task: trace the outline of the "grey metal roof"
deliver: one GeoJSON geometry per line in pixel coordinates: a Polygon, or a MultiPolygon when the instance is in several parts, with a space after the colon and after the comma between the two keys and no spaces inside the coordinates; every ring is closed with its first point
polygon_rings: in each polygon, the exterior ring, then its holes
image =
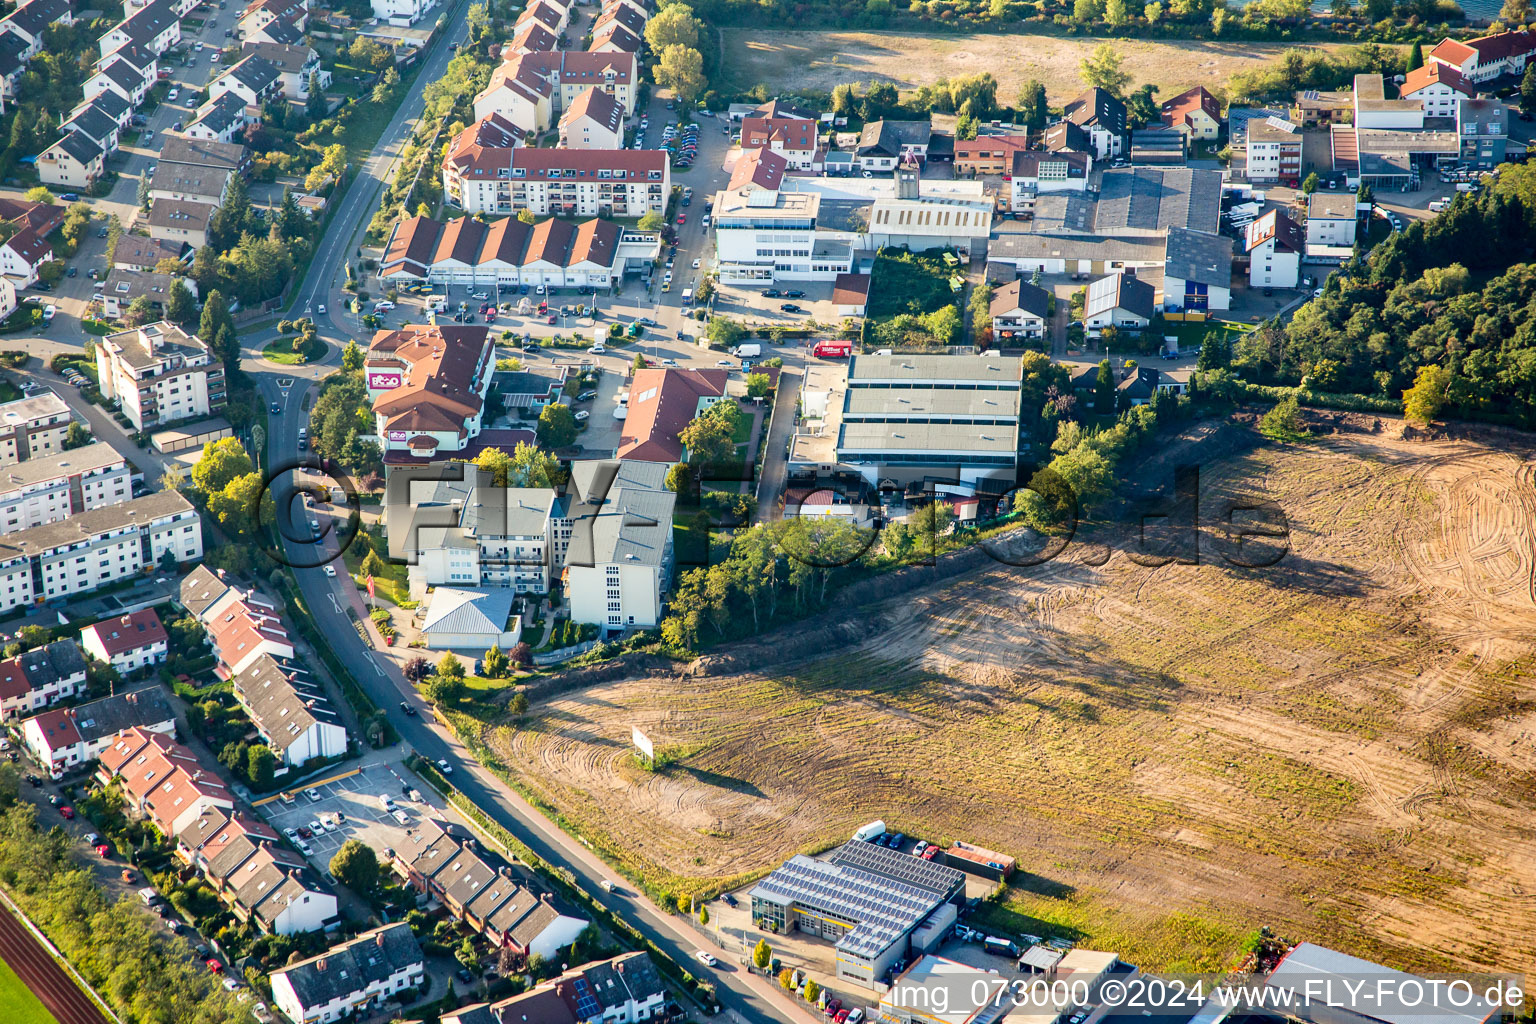
{"type": "Polygon", "coordinates": [[[1216,233],[1219,226],[1222,175],[1220,171],[1178,167],[1135,167],[1109,170],[1103,174],[1099,201],[1096,205],[1094,231],[1102,235],[1158,233],[1175,226],[1216,233]]]}
{"type": "Polygon", "coordinates": [[[758,883],[749,894],[752,899],[761,899],[855,922],[854,926],[835,944],[838,950],[871,960],[906,935],[945,900],[935,892],[851,866],[841,866],[798,854],[758,883]]]}
{"type": "Polygon", "coordinates": [[[908,354],[877,355],[855,355],[850,361],[847,376],[849,388],[868,386],[870,382],[893,381],[936,384],[950,382],[1018,388],[1022,375],[1022,361],[1019,357],[908,354]]]}
{"type": "Polygon", "coordinates": [[[1225,288],[1231,287],[1233,239],[1222,235],[1171,227],[1168,234],[1166,246],[1165,276],[1225,288]]]}
{"type": "Polygon", "coordinates": [[[1480,1024],[1499,1013],[1499,1007],[1472,991],[1449,998],[1429,996],[1413,1002],[1404,1001],[1430,986],[1407,987],[1403,984],[1416,976],[1311,943],[1303,943],[1292,949],[1270,974],[1265,987],[1283,992],[1289,990],[1298,1001],[1288,1008],[1297,1017],[1326,1024],[1367,1019],[1392,1024],[1480,1024]],[[1364,989],[1368,996],[1353,1005],[1334,1005],[1351,1001],[1344,982],[1364,989]],[[1331,1002],[1308,1002],[1306,992],[1335,992],[1331,1002]]]}
{"type": "Polygon", "coordinates": [[[517,593],[509,588],[495,588],[484,590],[470,590],[439,587],[434,590],[422,627],[423,632],[450,634],[487,634],[498,635],[504,631],[517,593]]]}
{"type": "Polygon", "coordinates": [[[398,971],[414,965],[424,965],[424,956],[408,925],[401,922],[363,933],[348,942],[335,946],[322,955],[272,971],[272,977],[285,976],[304,1007],[317,1007],[365,990],[370,982],[382,981],[398,971]]]}
{"type": "Polygon", "coordinates": [[[966,421],[1017,422],[1021,398],[1020,392],[984,389],[874,388],[856,388],[845,391],[842,422],[966,421]]]}
{"type": "Polygon", "coordinates": [[[840,455],[858,456],[863,454],[913,452],[938,454],[964,452],[997,455],[1015,455],[1018,447],[1017,428],[1009,425],[973,424],[846,422],[840,426],[836,448],[840,455]]]}
{"type": "Polygon", "coordinates": [[[995,260],[1038,260],[1061,259],[1114,260],[1126,262],[1150,262],[1162,259],[1165,252],[1165,240],[1156,237],[1138,238],[1117,238],[1098,235],[1049,235],[1030,233],[1006,233],[989,242],[989,258],[995,260]]]}

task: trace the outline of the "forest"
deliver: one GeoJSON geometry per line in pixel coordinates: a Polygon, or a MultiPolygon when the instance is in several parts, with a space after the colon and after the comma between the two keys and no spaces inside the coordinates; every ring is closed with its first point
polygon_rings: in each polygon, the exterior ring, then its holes
{"type": "Polygon", "coordinates": [[[1230,369],[1239,377],[1257,384],[1303,385],[1312,390],[1398,398],[1413,385],[1423,367],[1440,367],[1447,383],[1438,408],[1444,414],[1529,426],[1536,425],[1536,270],[1529,261],[1536,255],[1536,165],[1505,165],[1495,184],[1475,194],[1461,195],[1444,213],[1389,236],[1363,260],[1358,255],[1328,279],[1324,294],[1302,307],[1288,325],[1270,324],[1241,338],[1232,348],[1230,369]]]}

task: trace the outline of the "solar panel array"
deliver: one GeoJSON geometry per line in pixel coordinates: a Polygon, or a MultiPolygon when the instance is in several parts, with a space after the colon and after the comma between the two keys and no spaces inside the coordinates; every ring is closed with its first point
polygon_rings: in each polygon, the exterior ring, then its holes
{"type": "Polygon", "coordinates": [[[862,869],[948,897],[953,892],[964,885],[964,874],[957,869],[871,843],[856,841],[847,843],[835,851],[828,859],[831,864],[862,869]]]}
{"type": "Polygon", "coordinates": [[[579,976],[573,980],[577,1004],[577,1018],[583,1021],[590,1020],[602,1014],[603,1008],[585,977],[579,976]]]}
{"type": "Polygon", "coordinates": [[[943,901],[939,894],[853,867],[840,866],[797,855],[759,883],[752,895],[771,894],[788,899],[807,914],[823,913],[857,923],[837,944],[837,949],[866,958],[874,957],[927,916],[943,901]]]}

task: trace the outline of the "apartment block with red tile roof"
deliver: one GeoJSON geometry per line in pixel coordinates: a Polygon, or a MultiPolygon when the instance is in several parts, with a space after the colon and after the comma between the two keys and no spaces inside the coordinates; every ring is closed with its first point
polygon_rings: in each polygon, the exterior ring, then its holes
{"type": "Polygon", "coordinates": [[[683,461],[685,449],[678,435],[687,424],[712,405],[725,398],[728,372],[718,369],[647,368],[636,372],[630,388],[630,399],[616,454],[617,458],[669,464],[683,461]]]}
{"type": "Polygon", "coordinates": [[[1456,117],[1459,100],[1476,98],[1477,86],[1467,79],[1452,65],[1435,61],[1430,61],[1419,68],[1407,73],[1404,83],[1399,88],[1400,98],[1421,101],[1426,117],[1456,117]]]}
{"type": "MultiPolygon", "coordinates": [[[[494,344],[486,327],[407,325],[397,329],[377,331],[371,341],[364,369],[368,392],[385,454],[397,450],[418,455],[445,455],[463,450],[482,429],[482,416],[494,369],[494,344]]],[[[470,260],[478,256],[485,226],[464,217],[438,244],[439,258],[470,260]]]]}
{"type": "Polygon", "coordinates": [[[1446,65],[1459,72],[1463,79],[1477,85],[1486,84],[1502,76],[1517,76],[1523,74],[1526,66],[1536,48],[1536,33],[1523,29],[1508,31],[1464,41],[1445,38],[1425,55],[1428,61],[1446,65]]]}
{"type": "Polygon", "coordinates": [[[73,640],[60,640],[0,662],[0,721],[14,719],[82,692],[86,683],[87,664],[83,652],[73,640]]]}
{"type": "Polygon", "coordinates": [[[460,133],[452,142],[442,164],[444,192],[450,201],[469,214],[514,214],[525,209],[538,215],[639,217],[648,212],[664,212],[670,189],[670,160],[662,150],[518,148],[486,144],[497,137],[480,123],[460,133]]]}
{"type": "Polygon", "coordinates": [[[592,85],[584,91],[566,108],[559,121],[559,139],[561,148],[571,150],[596,150],[610,152],[624,148],[624,107],[610,94],[592,85]]]}
{"type": "Polygon", "coordinates": [[[81,645],[85,652],[101,661],[109,663],[125,676],[164,661],[168,654],[168,635],[154,609],[144,609],[121,617],[92,624],[81,631],[81,645]]]}

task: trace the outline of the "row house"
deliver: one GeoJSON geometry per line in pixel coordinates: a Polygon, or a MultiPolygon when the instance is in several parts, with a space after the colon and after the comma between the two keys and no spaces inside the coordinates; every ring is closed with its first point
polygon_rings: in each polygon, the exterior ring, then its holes
{"type": "Polygon", "coordinates": [[[525,209],[537,216],[621,217],[638,218],[650,212],[664,213],[670,194],[670,161],[666,151],[625,149],[589,150],[530,148],[493,145],[500,141],[511,141],[511,134],[494,115],[461,132],[451,145],[442,166],[444,190],[448,200],[469,214],[513,214],[525,209]]]}
{"type": "Polygon", "coordinates": [[[599,30],[594,31],[593,38],[588,50],[595,53],[624,53],[635,55],[640,53],[644,45],[643,36],[630,30],[616,21],[610,21],[599,30]]]}
{"type": "Polygon", "coordinates": [[[105,59],[83,85],[85,99],[93,99],[104,92],[113,92],[135,108],[141,104],[156,81],[153,74],[146,74],[133,66],[130,62],[122,59],[114,59],[109,62],[105,59]]]}
{"type": "Polygon", "coordinates": [[[0,721],[10,721],[84,692],[87,678],[87,661],[81,649],[73,640],[60,640],[0,661],[0,721]]]}
{"type": "Polygon", "coordinates": [[[197,561],[203,554],[200,516],[190,502],[176,491],[161,491],[114,505],[87,511],[68,519],[0,537],[0,612],[41,602],[65,600],[133,576],[170,558],[178,562],[197,561]]]}
{"type": "Polygon", "coordinates": [[[78,108],[60,127],[63,132],[80,132],[109,155],[119,148],[121,127],[113,118],[94,103],[88,103],[78,108]]]}
{"type": "Polygon", "coordinates": [[[192,750],[176,742],[168,732],[134,725],[125,727],[111,736],[108,745],[99,752],[98,778],[104,783],[117,782],[130,810],[154,825],[168,838],[176,837],[209,810],[233,811],[234,805],[232,795],[217,773],[203,763],[192,750]]]}
{"type": "Polygon", "coordinates": [[[424,955],[409,926],[401,921],[363,933],[312,958],[293,963],[269,973],[274,1006],[296,1024],[327,1024],[344,1018],[367,1017],[383,1009],[389,999],[421,987],[426,979],[424,955]]]}
{"type": "Polygon", "coordinates": [[[668,996],[667,989],[649,956],[643,952],[634,952],[568,969],[558,977],[521,994],[487,1004],[483,1003],[464,1006],[441,1017],[442,1024],[485,1024],[536,1021],[540,1024],[630,1024],[662,1016],[668,996]]]}
{"type": "Polygon", "coordinates": [[[197,109],[194,120],[187,125],[183,134],[191,139],[232,144],[243,135],[247,126],[259,122],[250,115],[248,104],[234,91],[225,91],[216,98],[208,101],[197,109]]]}
{"type": "Polygon", "coordinates": [[[90,510],[118,504],[131,498],[131,473],[125,459],[108,443],[94,442],[75,449],[29,459],[0,472],[0,534],[10,534],[57,522],[90,510]]]}
{"type": "Polygon", "coordinates": [[[81,646],[88,655],[110,665],[125,677],[165,661],[168,655],[168,635],[154,609],[143,609],[122,616],[92,624],[81,631],[81,646]]]}
{"type": "Polygon", "coordinates": [[[235,696],[267,744],[276,752],[284,765],[297,767],[314,758],[335,758],[346,754],[348,746],[347,733],[336,712],[329,704],[320,685],[303,669],[290,663],[286,665],[264,653],[233,677],[235,696]]]}
{"type": "Polygon", "coordinates": [[[119,732],[136,727],[144,731],[166,735],[173,733],[176,726],[175,713],[160,687],[156,685],[119,693],[72,707],[51,709],[21,721],[21,734],[23,742],[39,763],[57,780],[72,769],[87,764],[108,749],[119,732]]]}
{"type": "Polygon", "coordinates": [[[0,21],[0,33],[15,37],[24,44],[23,59],[28,60],[42,52],[45,32],[49,25],[56,24],[74,25],[73,5],[67,0],[31,0],[20,4],[0,21]]]}

